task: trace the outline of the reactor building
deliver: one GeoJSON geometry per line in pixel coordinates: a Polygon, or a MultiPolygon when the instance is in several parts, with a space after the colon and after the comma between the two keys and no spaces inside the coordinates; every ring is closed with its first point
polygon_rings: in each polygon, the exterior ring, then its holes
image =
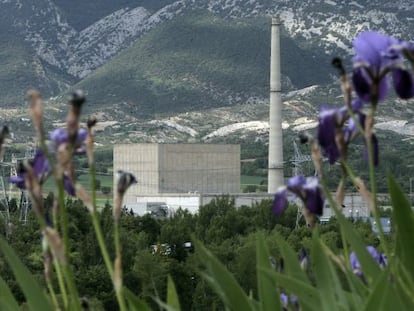
{"type": "MultiPolygon", "coordinates": [[[[200,193],[221,194],[240,193],[240,145],[232,144],[189,144],[147,143],[145,144],[115,144],[113,152],[113,167],[115,173],[119,170],[127,171],[133,174],[137,178],[138,184],[129,189],[124,200],[126,204],[137,203],[137,197],[144,195],[177,194],[196,194],[200,193]]],[[[116,185],[116,177],[114,173],[114,185],[116,185]]]]}

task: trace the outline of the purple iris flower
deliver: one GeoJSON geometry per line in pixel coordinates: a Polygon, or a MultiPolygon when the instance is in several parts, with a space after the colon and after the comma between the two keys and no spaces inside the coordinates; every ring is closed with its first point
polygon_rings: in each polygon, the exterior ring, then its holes
{"type": "MultiPolygon", "coordinates": [[[[51,168],[49,163],[44,153],[41,149],[37,149],[34,158],[29,163],[33,170],[33,172],[38,182],[41,184],[48,178],[51,172],[51,168]]],[[[20,166],[17,176],[12,176],[9,178],[9,182],[15,184],[18,188],[22,189],[26,189],[25,180],[27,178],[27,174],[23,166],[20,166]]]]}
{"type": "Polygon", "coordinates": [[[292,191],[300,191],[300,190],[306,183],[306,179],[305,177],[301,175],[297,175],[290,178],[287,182],[287,187],[292,191]]]}
{"type": "Polygon", "coordinates": [[[389,54],[392,58],[396,58],[398,56],[402,56],[406,57],[412,64],[414,61],[414,42],[401,41],[397,44],[392,46],[389,50],[389,54]]]}
{"type": "Polygon", "coordinates": [[[273,213],[277,216],[278,216],[283,213],[288,206],[287,194],[287,190],[286,187],[281,187],[275,194],[274,201],[272,207],[273,213]]]}
{"type": "Polygon", "coordinates": [[[405,99],[409,99],[413,97],[414,95],[414,82],[411,73],[406,70],[400,68],[396,68],[392,70],[392,73],[393,83],[395,91],[400,98],[405,99]]]}
{"type": "Polygon", "coordinates": [[[289,298],[285,293],[281,293],[280,295],[280,299],[282,304],[282,306],[286,308],[288,306],[289,298]]]}
{"type": "Polygon", "coordinates": [[[336,137],[337,129],[341,127],[343,124],[347,115],[346,108],[327,108],[324,106],[322,106],[319,116],[319,122],[318,131],[317,135],[319,143],[325,155],[328,157],[330,164],[334,164],[338,160],[340,156],[340,152],[338,147],[336,143],[336,137]]]}
{"type": "MultiPolygon", "coordinates": [[[[378,263],[381,268],[385,268],[387,265],[387,259],[385,255],[380,253],[372,246],[367,246],[366,248],[370,254],[373,259],[378,263]]],[[[351,267],[354,273],[359,276],[363,278],[363,272],[362,274],[361,266],[355,252],[350,253],[350,261],[351,267]]]]}
{"type": "Polygon", "coordinates": [[[351,104],[351,108],[354,113],[358,112],[359,111],[363,108],[364,103],[359,99],[356,99],[352,100],[351,104]]]}
{"type": "Polygon", "coordinates": [[[57,146],[59,146],[68,140],[68,134],[66,129],[59,128],[54,130],[50,133],[50,140],[57,146]]]}
{"type": "Polygon", "coordinates": [[[297,296],[292,294],[289,296],[285,293],[282,292],[280,295],[280,299],[282,306],[283,310],[287,310],[289,305],[289,301],[291,304],[291,306],[289,306],[294,308],[291,310],[299,310],[299,300],[297,296]]]}
{"type": "MultiPolygon", "coordinates": [[[[68,141],[68,133],[67,129],[58,128],[58,129],[53,130],[50,134],[50,139],[53,144],[54,149],[56,150],[61,144],[69,142],[68,141]]],[[[89,132],[85,129],[80,127],[77,134],[77,138],[75,144],[75,148],[76,148],[78,152],[85,152],[85,141],[89,132]]]]}
{"type": "Polygon", "coordinates": [[[359,129],[358,124],[363,129],[365,129],[366,114],[362,112],[360,112],[355,114],[355,119],[358,123],[355,123],[354,119],[350,117],[348,124],[345,129],[345,141],[350,142],[351,139],[358,133],[359,129]]]}
{"type": "Polygon", "coordinates": [[[68,194],[72,196],[76,196],[76,192],[73,184],[69,177],[66,175],[64,175],[63,180],[65,190],[68,194]]]}
{"type": "Polygon", "coordinates": [[[287,181],[287,186],[279,189],[275,194],[274,201],[272,207],[273,213],[277,216],[281,214],[288,206],[287,193],[288,190],[299,197],[304,203],[306,208],[312,213],[318,215],[322,215],[323,209],[324,199],[321,190],[319,186],[319,181],[317,177],[310,177],[306,178],[303,176],[294,176],[287,181]]]}
{"type": "Polygon", "coordinates": [[[308,177],[307,180],[306,184],[304,185],[303,189],[304,197],[303,195],[302,199],[304,202],[307,209],[312,213],[321,216],[323,212],[324,198],[323,198],[321,190],[319,186],[319,179],[316,177],[308,177]]]}
{"type": "MultiPolygon", "coordinates": [[[[41,184],[43,184],[51,174],[51,167],[44,153],[41,149],[37,149],[34,158],[29,163],[32,169],[37,181],[41,184]]],[[[9,178],[9,182],[14,184],[20,189],[25,190],[26,186],[25,181],[27,177],[27,173],[23,165],[20,165],[19,167],[17,176],[12,176],[9,178]]],[[[67,193],[72,196],[75,196],[75,190],[73,185],[69,178],[64,174],[64,186],[67,193]]]]}
{"type": "MultiPolygon", "coordinates": [[[[354,112],[357,123],[355,123],[354,119],[349,117],[347,109],[345,107],[337,108],[331,108],[321,107],[321,111],[319,115],[319,123],[317,136],[319,144],[321,147],[324,155],[328,157],[330,164],[334,164],[341,156],[339,147],[337,144],[337,136],[342,130],[343,138],[343,143],[347,145],[359,134],[359,125],[363,130],[365,127],[366,115],[361,110],[363,107],[363,102],[358,99],[352,101],[351,106],[352,111],[354,112]],[[348,119],[348,123],[344,122],[348,119]]],[[[372,141],[374,149],[374,163],[376,167],[379,162],[379,152],[378,141],[374,133],[372,136],[372,141]]],[[[367,149],[365,152],[365,156],[367,159],[367,149]]]]}
{"type": "Polygon", "coordinates": [[[353,44],[356,54],[354,58],[354,62],[358,62],[362,63],[367,66],[374,71],[374,74],[379,75],[382,70],[387,66],[401,60],[401,57],[397,54],[394,53],[390,55],[391,48],[397,45],[401,42],[395,38],[378,32],[372,31],[366,31],[357,36],[354,41],[353,44]]]}
{"type": "Polygon", "coordinates": [[[338,109],[322,109],[319,116],[318,139],[319,143],[329,160],[330,164],[333,164],[339,158],[340,154],[338,147],[337,147],[335,138],[336,136],[336,129],[338,125],[339,111],[338,109]]]}
{"type": "Polygon", "coordinates": [[[401,42],[400,44],[403,50],[407,51],[409,53],[414,53],[414,42],[401,42]]]}
{"type": "Polygon", "coordinates": [[[295,295],[291,294],[290,297],[290,301],[294,308],[293,310],[300,310],[299,301],[298,297],[295,295]]]}
{"type": "Polygon", "coordinates": [[[18,175],[9,177],[9,182],[16,185],[19,189],[25,189],[25,173],[19,173],[18,171],[18,175]]]}
{"type": "Polygon", "coordinates": [[[401,46],[401,42],[393,37],[376,32],[369,31],[361,33],[355,40],[353,44],[356,54],[354,58],[354,69],[352,78],[355,90],[359,98],[365,102],[369,102],[373,100],[373,85],[377,85],[377,97],[378,101],[384,100],[388,92],[387,72],[392,69],[392,75],[394,87],[398,96],[404,99],[410,98],[414,96],[414,85],[412,75],[405,70],[398,67],[401,66],[403,59],[401,55],[395,47],[401,46]]]}
{"type": "Polygon", "coordinates": [[[35,154],[34,161],[33,159],[32,166],[34,171],[36,176],[37,176],[38,180],[42,182],[45,181],[50,174],[51,172],[51,167],[44,153],[41,149],[38,149],[35,154]]]}

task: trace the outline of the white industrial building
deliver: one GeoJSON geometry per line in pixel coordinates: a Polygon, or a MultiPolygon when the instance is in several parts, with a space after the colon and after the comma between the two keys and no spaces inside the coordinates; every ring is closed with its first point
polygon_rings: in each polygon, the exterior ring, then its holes
{"type": "MultiPolygon", "coordinates": [[[[114,171],[123,170],[132,173],[138,179],[138,184],[129,189],[124,200],[126,204],[136,203],[139,196],[148,195],[155,197],[160,194],[189,194],[206,193],[227,194],[240,192],[240,146],[229,144],[165,144],[152,143],[148,144],[115,144],[113,153],[114,171]]],[[[116,174],[115,176],[114,185],[116,184],[116,174]]]]}

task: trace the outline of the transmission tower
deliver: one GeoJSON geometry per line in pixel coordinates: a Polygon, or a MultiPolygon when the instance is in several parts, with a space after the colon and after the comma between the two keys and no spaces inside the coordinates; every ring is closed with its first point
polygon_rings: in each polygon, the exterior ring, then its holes
{"type": "Polygon", "coordinates": [[[4,175],[5,177],[5,170],[9,168],[9,165],[5,163],[2,162],[0,163],[1,167],[0,188],[0,197],[1,195],[0,202],[0,213],[4,220],[5,227],[5,231],[6,239],[8,239],[11,233],[11,226],[10,211],[9,198],[6,191],[5,180],[4,175]]]}
{"type": "MultiPolygon", "coordinates": [[[[24,157],[18,157],[14,154],[11,155],[11,162],[6,162],[0,161],[0,168],[1,169],[0,176],[0,215],[4,218],[5,226],[5,233],[7,238],[11,235],[11,231],[12,225],[11,214],[15,211],[11,211],[10,204],[10,199],[13,195],[13,184],[8,182],[9,177],[13,176],[17,176],[17,168],[20,162],[30,159],[34,158],[34,153],[31,148],[27,147],[25,151],[24,157]],[[6,187],[7,183],[9,186],[8,192],[6,187]]],[[[27,222],[27,213],[31,208],[31,204],[29,198],[28,192],[24,189],[20,194],[20,199],[18,208],[19,210],[19,220],[22,224],[27,222]]]]}
{"type": "Polygon", "coordinates": [[[313,158],[309,155],[304,155],[301,151],[296,141],[294,140],[293,139],[294,156],[291,162],[293,165],[293,176],[299,175],[303,175],[303,164],[306,163],[311,163],[313,158]]]}
{"type": "MultiPolygon", "coordinates": [[[[293,141],[294,157],[292,158],[290,162],[292,163],[293,167],[293,176],[302,175],[304,175],[303,165],[306,163],[312,163],[312,158],[310,155],[306,155],[302,153],[296,141],[294,139],[293,141]]],[[[303,203],[300,202],[301,203],[297,204],[298,207],[297,212],[296,223],[295,228],[298,228],[300,220],[303,215],[303,203]]]]}
{"type": "MultiPolygon", "coordinates": [[[[22,190],[20,195],[19,208],[20,211],[19,220],[22,224],[27,222],[27,215],[28,211],[31,209],[31,203],[30,201],[28,192],[26,190],[22,190]]],[[[12,159],[11,161],[12,165],[10,171],[10,176],[17,176],[17,168],[19,164],[23,161],[31,159],[35,158],[34,157],[34,152],[32,148],[28,147],[26,147],[25,153],[24,157],[20,158],[16,157],[13,153],[12,155],[12,159]]],[[[12,184],[10,184],[10,192],[12,189],[12,184]]]]}

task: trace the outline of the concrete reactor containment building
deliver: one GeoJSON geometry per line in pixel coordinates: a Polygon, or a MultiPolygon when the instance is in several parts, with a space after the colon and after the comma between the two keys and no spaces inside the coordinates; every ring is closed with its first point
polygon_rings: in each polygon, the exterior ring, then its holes
{"type": "MultiPolygon", "coordinates": [[[[138,184],[130,188],[126,194],[124,203],[137,203],[137,196],[148,194],[152,195],[161,194],[180,194],[196,193],[227,194],[240,192],[240,145],[224,144],[163,144],[152,143],[148,144],[118,144],[114,146],[113,157],[114,172],[121,170],[130,172],[136,176],[138,184]]],[[[114,174],[114,185],[116,185],[116,174],[114,174]]]]}

